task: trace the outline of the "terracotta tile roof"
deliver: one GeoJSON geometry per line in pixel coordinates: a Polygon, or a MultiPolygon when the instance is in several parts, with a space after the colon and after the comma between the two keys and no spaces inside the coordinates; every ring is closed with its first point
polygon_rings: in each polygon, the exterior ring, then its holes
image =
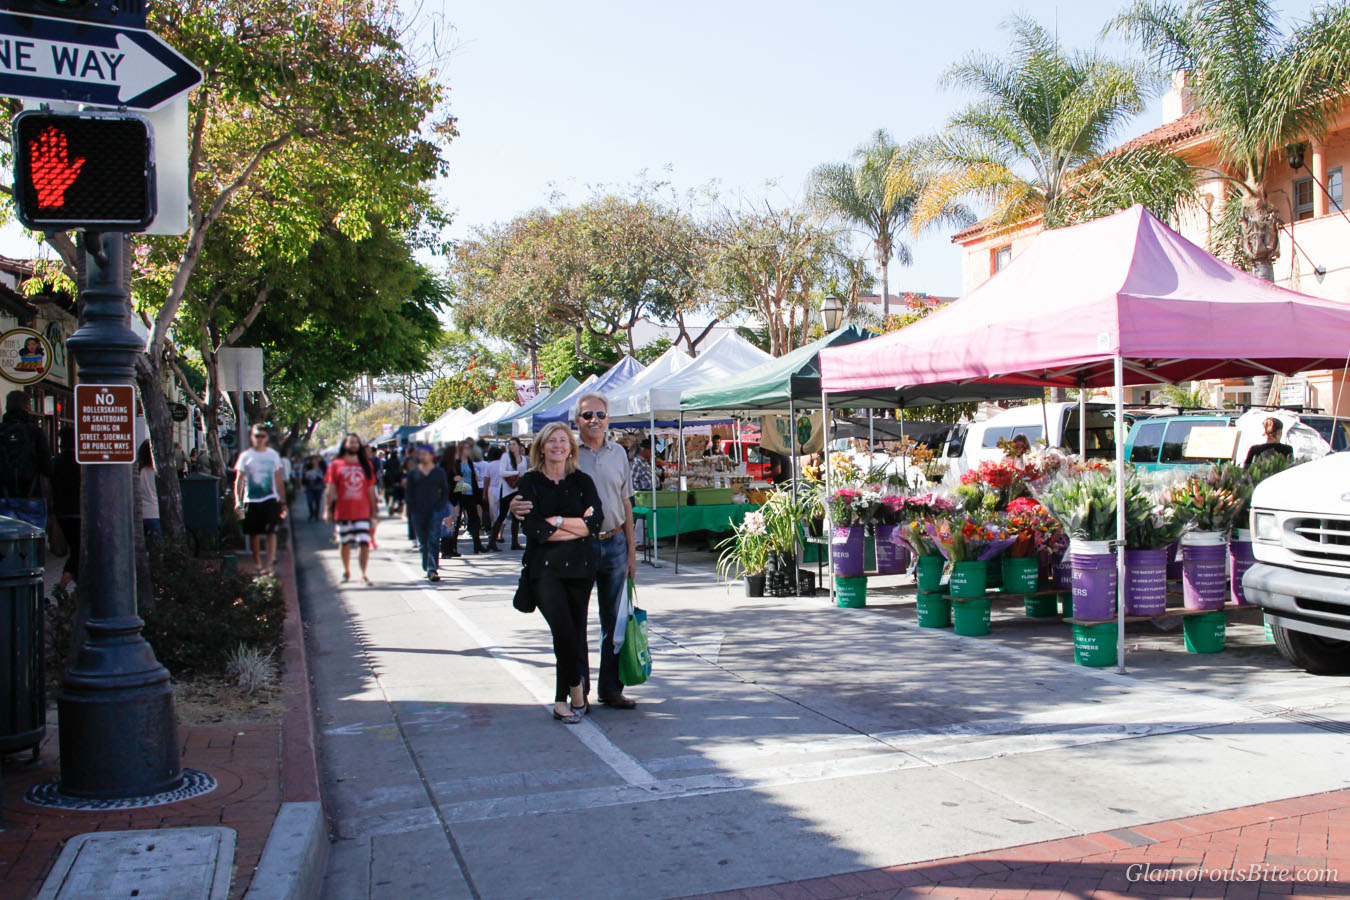
{"type": "MultiPolygon", "coordinates": [[[[1109,151],[1105,155],[1112,155],[1129,150],[1150,146],[1168,145],[1191,138],[1201,133],[1205,127],[1205,118],[1201,109],[1197,109],[1159,127],[1144,133],[1109,151]]],[[[986,218],[952,235],[951,242],[958,243],[979,235],[988,229],[990,220],[986,218]]]]}

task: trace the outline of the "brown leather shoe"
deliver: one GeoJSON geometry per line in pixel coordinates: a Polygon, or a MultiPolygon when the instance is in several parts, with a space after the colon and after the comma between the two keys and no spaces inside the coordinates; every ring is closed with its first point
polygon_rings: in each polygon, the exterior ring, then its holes
{"type": "Polygon", "coordinates": [[[612,708],[628,710],[634,709],[637,705],[636,701],[628,698],[621,693],[617,695],[599,697],[600,702],[604,705],[612,708]]]}

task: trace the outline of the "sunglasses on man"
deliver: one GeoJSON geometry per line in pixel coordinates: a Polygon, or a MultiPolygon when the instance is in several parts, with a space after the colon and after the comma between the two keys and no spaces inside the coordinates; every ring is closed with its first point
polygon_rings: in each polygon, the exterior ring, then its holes
{"type": "Polygon", "coordinates": [[[606,411],[588,411],[580,413],[580,418],[584,421],[598,420],[603,421],[607,419],[608,415],[606,411]]]}

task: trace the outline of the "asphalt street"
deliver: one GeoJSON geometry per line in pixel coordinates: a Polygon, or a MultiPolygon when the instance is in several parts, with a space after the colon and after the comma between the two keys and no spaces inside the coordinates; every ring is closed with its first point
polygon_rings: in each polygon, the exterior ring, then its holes
{"type": "MultiPolygon", "coordinates": [[[[464,557],[444,564],[440,584],[425,583],[401,522],[385,522],[371,565],[374,588],[344,582],[329,528],[297,522],[298,564],[319,723],[325,798],[334,838],[324,898],[674,897],[851,872],[1117,828],[1346,787],[1350,777],[1345,680],[1312,677],[1288,668],[1254,623],[1231,626],[1228,651],[1215,655],[1186,654],[1180,636],[1144,626],[1130,633],[1129,674],[1075,666],[1067,626],[996,613],[993,635],[977,639],[916,627],[912,605],[900,601],[906,578],[876,579],[867,610],[831,609],[824,598],[746,599],[739,586],[718,584],[707,553],[673,568],[641,566],[639,600],[650,616],[654,670],[651,681],[628,691],[640,704],[634,712],[596,708],[580,727],[551,720],[553,654],[544,620],[511,608],[519,553],[464,557]]],[[[598,649],[598,618],[592,610],[592,666],[598,649]]]]}

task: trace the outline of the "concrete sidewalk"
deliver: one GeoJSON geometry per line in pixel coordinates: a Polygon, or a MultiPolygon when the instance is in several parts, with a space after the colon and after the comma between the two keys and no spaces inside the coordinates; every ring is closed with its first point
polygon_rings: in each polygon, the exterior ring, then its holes
{"type": "Polygon", "coordinates": [[[916,627],[904,579],[879,579],[868,610],[832,609],[822,599],[749,599],[714,580],[709,557],[640,572],[640,601],[651,617],[654,677],[629,693],[641,703],[632,713],[597,708],[581,727],[568,728],[550,720],[552,657],[548,633],[539,616],[522,616],[509,606],[519,555],[470,556],[446,563],[440,584],[426,584],[400,524],[386,523],[372,565],[373,588],[341,583],[332,540],[322,528],[299,528],[302,591],[318,701],[321,759],[335,838],[324,897],[683,896],[843,875],[1106,832],[1345,788],[1350,754],[1342,728],[1350,713],[1343,679],[1319,679],[1288,669],[1254,624],[1235,624],[1225,654],[1185,654],[1179,635],[1133,629],[1129,676],[1074,666],[1066,626],[997,613],[993,635],[976,639],[916,627]]]}

